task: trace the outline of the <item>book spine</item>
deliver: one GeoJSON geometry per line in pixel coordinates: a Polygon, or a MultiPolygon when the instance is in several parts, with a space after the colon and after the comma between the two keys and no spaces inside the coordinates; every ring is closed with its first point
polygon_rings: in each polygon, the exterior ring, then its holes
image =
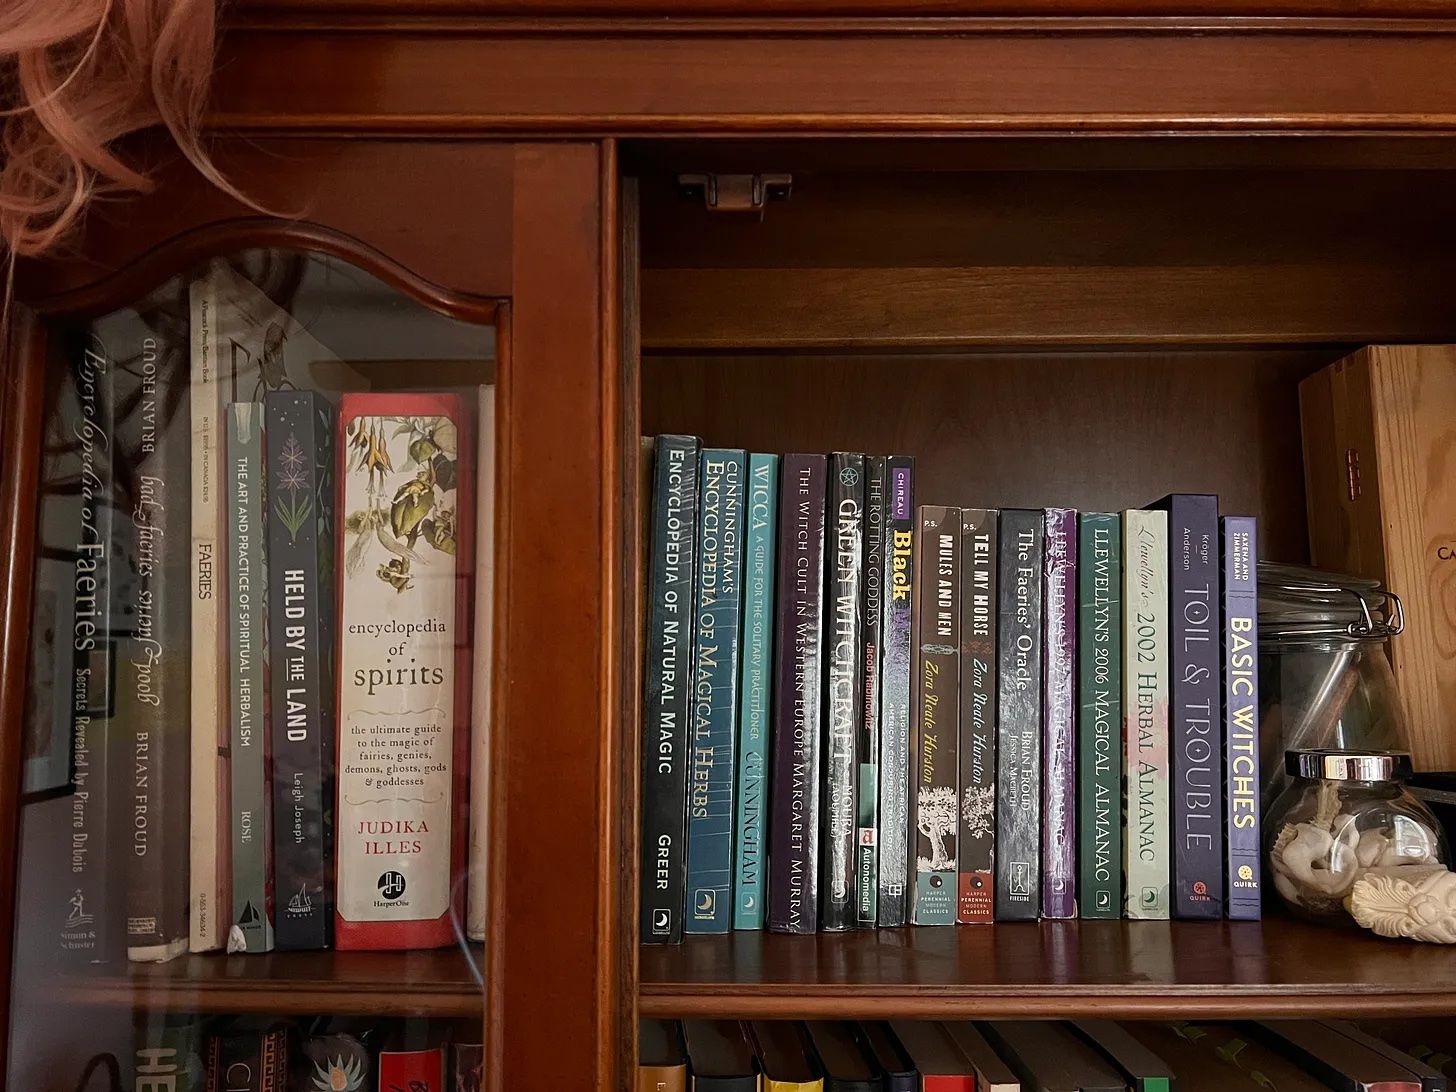
{"type": "Polygon", "coordinates": [[[222,949],[228,937],[230,920],[231,840],[229,833],[229,782],[230,734],[227,634],[220,596],[224,506],[222,479],[224,437],[215,333],[216,308],[210,280],[204,277],[191,284],[191,542],[190,565],[191,650],[190,927],[189,947],[194,953],[222,949]]]}
{"type": "Polygon", "coordinates": [[[1044,771],[1042,787],[1042,916],[1051,920],[1076,917],[1075,719],[1077,550],[1076,511],[1058,508],[1045,511],[1044,572],[1045,663],[1043,677],[1043,737],[1044,771]]]}
{"type": "Polygon", "coordinates": [[[335,828],[336,833],[335,938],[339,949],[403,949],[445,946],[453,941],[454,878],[463,861],[458,822],[463,787],[458,777],[468,731],[468,700],[459,687],[462,665],[456,657],[469,607],[458,599],[473,561],[472,432],[458,396],[443,393],[344,395],[339,404],[336,469],[339,614],[335,828]]]}
{"type": "Polygon", "coordinates": [[[1170,727],[1172,804],[1174,917],[1212,920],[1223,916],[1224,881],[1222,770],[1222,736],[1218,618],[1219,557],[1217,500],[1213,496],[1180,494],[1169,498],[1170,727]]]}
{"type": "Polygon", "coordinates": [[[856,910],[856,848],[858,821],[859,742],[862,728],[863,650],[863,527],[865,458],[862,454],[836,453],[831,457],[827,573],[830,614],[826,624],[827,658],[823,873],[820,916],[825,930],[840,931],[853,926],[856,910]]]}
{"type": "Polygon", "coordinates": [[[994,890],[997,696],[996,684],[997,626],[998,512],[990,509],[963,509],[962,514],[962,582],[960,648],[960,795],[959,868],[957,922],[986,923],[994,920],[994,890]]]}
{"type": "Polygon", "coordinates": [[[1078,755],[1079,911],[1083,918],[1120,918],[1123,912],[1122,777],[1122,538],[1120,517],[1109,513],[1090,513],[1080,516],[1079,569],[1079,671],[1080,721],[1078,727],[1078,755]]]}
{"type": "Polygon", "coordinates": [[[1261,839],[1258,801],[1261,781],[1258,721],[1257,522],[1253,517],[1228,517],[1222,520],[1224,716],[1227,788],[1227,916],[1236,920],[1259,920],[1261,916],[1261,839]]]}
{"type": "Polygon", "coordinates": [[[263,1058],[263,1032],[245,1031],[231,1034],[214,1034],[209,1037],[206,1082],[206,1087],[217,1092],[266,1092],[263,1058]]]}
{"type": "MultiPolygon", "coordinates": [[[[154,1014],[139,1017],[130,1086],[136,1092],[204,1092],[209,1068],[206,1064],[207,1044],[202,1041],[199,1020],[195,1017],[162,1016],[154,1014]]],[[[186,573],[186,552],[179,551],[182,571],[186,573]]],[[[179,534],[179,541],[185,542],[185,537],[179,534]]],[[[185,522],[178,531],[186,530],[185,522]]]]}
{"type": "Polygon", "coordinates": [[[998,681],[999,707],[996,815],[998,850],[995,862],[995,912],[997,920],[1035,920],[1041,905],[1040,833],[1041,829],[1041,695],[1043,671],[1042,581],[1044,524],[1042,512],[1009,508],[1000,514],[998,681]]]}
{"type": "Polygon", "coordinates": [[[743,607],[735,840],[734,929],[762,929],[764,922],[767,765],[771,707],[775,592],[775,546],[777,539],[779,458],[776,454],[750,454],[745,508],[747,532],[744,554],[743,607]]]}
{"type": "Polygon", "coordinates": [[[330,948],[333,940],[333,782],[335,751],[334,712],[337,696],[331,675],[334,661],[333,406],[313,392],[276,391],[265,396],[265,424],[269,625],[275,913],[275,946],[286,951],[330,948]]]}
{"type": "Polygon", "coordinates": [[[1167,513],[1160,511],[1131,510],[1124,514],[1124,731],[1126,764],[1126,916],[1136,919],[1167,919],[1170,915],[1170,823],[1168,785],[1169,734],[1167,513]]]}
{"type": "Polygon", "coordinates": [[[378,1057],[378,1092],[445,1092],[445,1055],[443,1045],[419,1050],[380,1050],[378,1057]]]}
{"type": "Polygon", "coordinates": [[[134,961],[162,962],[186,951],[188,942],[189,776],[190,655],[189,646],[190,437],[185,367],[177,349],[148,334],[133,364],[116,371],[116,405],[132,407],[118,423],[118,461],[115,466],[130,517],[130,551],[137,565],[129,611],[135,620],[135,633],[121,641],[118,654],[117,717],[124,738],[132,740],[131,835],[128,862],[127,956],[134,961]]]}
{"type": "Polygon", "coordinates": [[[694,672],[692,756],[688,800],[688,915],[685,925],[687,933],[727,933],[732,927],[733,834],[735,774],[735,742],[739,697],[738,656],[741,627],[744,482],[747,476],[747,456],[742,450],[704,449],[700,455],[696,632],[693,658],[694,672]]]}
{"type": "Polygon", "coordinates": [[[958,806],[957,799],[959,712],[959,661],[961,528],[959,509],[940,506],[920,506],[917,569],[920,577],[915,600],[917,642],[915,725],[915,793],[911,802],[913,828],[916,834],[916,855],[911,916],[916,925],[954,924],[956,916],[958,806]]]}
{"type": "Polygon", "coordinates": [[[884,569],[886,534],[886,492],[888,481],[888,458],[872,456],[866,459],[864,519],[862,619],[863,628],[859,659],[861,675],[860,735],[858,743],[857,826],[855,866],[856,881],[854,921],[855,928],[874,928],[878,920],[879,884],[879,772],[881,736],[880,719],[881,665],[884,625],[884,569]]]}
{"type": "Polygon", "coordinates": [[[699,441],[691,437],[666,435],[656,439],[644,698],[642,789],[642,853],[640,900],[640,935],[644,943],[677,943],[681,940],[686,876],[686,806],[694,611],[695,556],[699,441]]]}
{"type": "Polygon", "coordinates": [[[116,632],[113,605],[125,545],[120,541],[128,522],[118,517],[113,469],[113,362],[103,341],[93,335],[76,353],[63,397],[60,423],[66,456],[55,469],[57,481],[78,486],[64,511],[72,556],[69,653],[58,656],[71,669],[66,687],[73,779],[65,855],[71,865],[58,910],[60,956],[66,964],[107,963],[122,956],[121,909],[125,895],[122,806],[129,789],[129,768],[119,727],[114,721],[113,650],[116,632]]]}
{"type": "Polygon", "coordinates": [[[769,928],[777,932],[808,933],[816,932],[820,829],[820,778],[823,674],[822,645],[825,516],[828,464],[825,456],[796,454],[783,456],[778,561],[778,603],[773,761],[771,770],[769,928]]]}
{"type": "Polygon", "coordinates": [[[449,1078],[452,1092],[483,1092],[484,1084],[484,1048],[481,1042],[451,1042],[450,1047],[450,1069],[449,1078]]]}
{"type": "Polygon", "coordinates": [[[479,387],[477,410],[477,483],[475,527],[476,556],[473,613],[473,645],[469,650],[473,677],[468,798],[469,802],[466,934],[471,941],[484,941],[486,933],[486,861],[489,841],[488,830],[494,616],[495,514],[495,386],[486,385],[479,387]]]}
{"type": "Polygon", "coordinates": [[[229,680],[230,686],[232,845],[232,922],[227,945],[229,951],[266,952],[273,949],[271,804],[268,779],[268,752],[270,736],[267,624],[267,558],[264,528],[266,501],[264,493],[263,404],[235,403],[227,410],[225,478],[227,484],[228,536],[227,565],[230,605],[229,680]]]}
{"type": "Polygon", "coordinates": [[[908,919],[909,831],[910,756],[913,700],[913,589],[915,585],[916,511],[914,501],[914,459],[895,455],[888,459],[884,522],[885,528],[880,705],[880,765],[878,925],[889,927],[905,925],[908,919]]]}

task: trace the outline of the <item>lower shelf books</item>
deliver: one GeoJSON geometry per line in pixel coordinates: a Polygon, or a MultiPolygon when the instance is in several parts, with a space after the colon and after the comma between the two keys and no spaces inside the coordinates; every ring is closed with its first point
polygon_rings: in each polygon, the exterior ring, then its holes
{"type": "Polygon", "coordinates": [[[642,1021],[636,1089],[643,1092],[762,1090],[766,1092],[1154,1092],[1276,1089],[1349,1092],[1445,1092],[1445,1078],[1430,1066],[1369,1031],[1342,1022],[1282,1021],[1258,1023],[1118,1022],[1105,1020],[972,1022],[900,1020],[887,1022],[701,1021],[642,1021]]]}

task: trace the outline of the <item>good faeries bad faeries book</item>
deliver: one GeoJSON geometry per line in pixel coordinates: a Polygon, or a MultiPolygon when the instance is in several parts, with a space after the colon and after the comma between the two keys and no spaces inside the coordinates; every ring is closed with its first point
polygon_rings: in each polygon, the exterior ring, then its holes
{"type": "Polygon", "coordinates": [[[466,800],[461,776],[467,759],[470,670],[456,653],[469,631],[468,574],[473,573],[472,423],[454,394],[347,394],[340,401],[338,461],[339,654],[336,824],[336,946],[341,949],[397,949],[445,946],[453,942],[452,905],[463,891],[453,878],[463,875],[465,842],[458,818],[466,800]]]}

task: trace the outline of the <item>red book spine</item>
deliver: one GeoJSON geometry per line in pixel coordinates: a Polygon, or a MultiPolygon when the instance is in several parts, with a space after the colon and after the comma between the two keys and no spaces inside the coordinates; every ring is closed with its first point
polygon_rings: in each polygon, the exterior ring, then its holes
{"type": "Polygon", "coordinates": [[[922,1074],[922,1092],[976,1092],[975,1077],[968,1075],[938,1075],[922,1074]]]}
{"type": "Polygon", "coordinates": [[[452,917],[463,922],[471,694],[471,593],[474,574],[473,422],[453,394],[348,394],[340,400],[338,479],[339,691],[336,835],[336,944],[339,949],[403,949],[447,946],[456,940],[452,917]]]}
{"type": "Polygon", "coordinates": [[[378,1092],[445,1092],[445,1054],[442,1046],[427,1049],[411,1051],[380,1051],[378,1065],[378,1092]]]}

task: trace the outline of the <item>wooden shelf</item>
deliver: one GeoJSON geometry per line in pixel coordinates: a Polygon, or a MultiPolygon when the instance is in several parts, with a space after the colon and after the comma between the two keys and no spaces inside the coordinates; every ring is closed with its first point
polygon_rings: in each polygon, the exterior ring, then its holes
{"type": "Polygon", "coordinates": [[[483,1009],[483,991],[471,973],[470,962],[481,968],[484,955],[479,945],[471,945],[468,956],[458,948],[408,952],[289,952],[258,956],[189,955],[163,965],[130,964],[124,974],[66,975],[55,980],[56,999],[68,1004],[116,1006],[141,1009],[217,1013],[408,1015],[440,1017],[480,1017],[483,1009]]]}
{"type": "Polygon", "coordinates": [[[1335,1015],[1438,1015],[1456,1010],[1456,949],[1378,938],[1358,931],[1329,929],[1277,917],[1262,923],[1060,922],[885,930],[798,937],[759,933],[693,938],[679,947],[643,946],[640,953],[640,1013],[645,1016],[718,1016],[727,1018],[1050,1017],[1093,1014],[1122,1018],[1212,1018],[1335,1015]]]}

